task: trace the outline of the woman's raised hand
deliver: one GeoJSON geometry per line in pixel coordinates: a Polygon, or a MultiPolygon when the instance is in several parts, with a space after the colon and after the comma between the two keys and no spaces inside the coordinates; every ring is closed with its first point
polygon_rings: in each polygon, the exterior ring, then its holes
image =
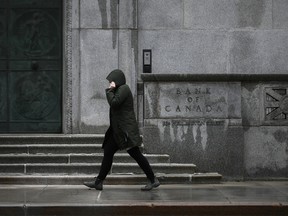
{"type": "Polygon", "coordinates": [[[110,83],[109,88],[111,89],[116,87],[116,85],[114,81],[113,81],[111,82],[110,83]]]}

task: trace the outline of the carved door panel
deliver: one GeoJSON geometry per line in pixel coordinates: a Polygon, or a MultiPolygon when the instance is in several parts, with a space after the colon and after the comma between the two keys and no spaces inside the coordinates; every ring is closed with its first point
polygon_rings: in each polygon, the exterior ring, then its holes
{"type": "Polygon", "coordinates": [[[62,0],[0,0],[0,132],[3,133],[56,133],[62,131],[62,26],[62,0]]]}

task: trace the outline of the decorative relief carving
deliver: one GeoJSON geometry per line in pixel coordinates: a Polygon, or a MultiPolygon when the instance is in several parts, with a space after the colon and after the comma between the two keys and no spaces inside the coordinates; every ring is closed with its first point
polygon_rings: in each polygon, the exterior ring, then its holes
{"type": "Polygon", "coordinates": [[[58,92],[59,87],[57,86],[55,81],[45,72],[36,72],[32,73],[29,73],[22,76],[16,78],[17,81],[14,83],[12,95],[11,100],[11,105],[14,110],[22,117],[26,119],[33,120],[41,120],[48,116],[56,110],[58,111],[57,106],[59,102],[58,98],[59,93],[58,92]]]}
{"type": "Polygon", "coordinates": [[[64,14],[65,12],[64,19],[65,17],[64,24],[64,31],[65,29],[64,36],[65,36],[64,41],[65,45],[64,58],[64,82],[63,86],[64,94],[64,118],[63,122],[64,124],[63,129],[65,134],[69,134],[72,133],[72,0],[65,0],[64,3],[65,7],[64,8],[64,14]]]}
{"type": "Polygon", "coordinates": [[[31,57],[38,57],[46,55],[58,44],[59,44],[60,38],[57,32],[58,27],[57,20],[54,19],[52,15],[48,13],[43,10],[36,9],[32,9],[19,14],[12,26],[13,35],[12,40],[13,40],[12,47],[13,55],[19,55],[18,52],[22,53],[26,56],[31,57]]]}
{"type": "MultiPolygon", "coordinates": [[[[193,112],[207,114],[211,112],[211,111],[222,112],[222,107],[216,103],[207,101],[207,95],[210,96],[211,94],[211,88],[209,87],[205,87],[183,88],[177,87],[179,88],[176,88],[174,93],[176,96],[176,98],[182,97],[182,101],[179,102],[171,105],[170,102],[169,105],[164,105],[164,109],[166,113],[173,112],[173,111],[177,113],[189,112],[193,112]]],[[[171,92],[171,97],[173,97],[173,92],[171,92]]],[[[222,101],[225,102],[225,99],[222,98],[222,101]]]]}
{"type": "Polygon", "coordinates": [[[145,107],[145,114],[147,118],[190,118],[188,119],[206,118],[210,119],[217,118],[228,118],[229,114],[228,107],[232,105],[236,108],[239,102],[235,100],[232,103],[229,98],[230,92],[236,92],[237,90],[236,86],[231,87],[225,83],[202,83],[180,82],[167,82],[156,84],[152,83],[146,85],[145,94],[146,98],[145,107]]]}
{"type": "Polygon", "coordinates": [[[264,101],[265,117],[265,121],[269,121],[286,120],[288,119],[288,86],[287,88],[283,87],[266,87],[264,90],[264,101]]]}

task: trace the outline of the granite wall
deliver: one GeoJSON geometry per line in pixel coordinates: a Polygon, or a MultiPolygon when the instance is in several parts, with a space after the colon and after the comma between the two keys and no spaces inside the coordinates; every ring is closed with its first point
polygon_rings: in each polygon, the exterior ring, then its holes
{"type": "MultiPolygon", "coordinates": [[[[142,49],[152,49],[152,74],[167,75],[177,74],[234,75],[283,75],[288,73],[288,1],[284,0],[72,0],[73,81],[73,111],[73,133],[102,133],[108,127],[108,108],[104,92],[108,84],[105,80],[107,73],[116,68],[124,69],[135,98],[135,105],[141,130],[146,138],[145,146],[150,150],[149,130],[161,127],[158,131],[154,130],[155,137],[150,136],[150,140],[157,138],[162,147],[155,150],[175,152],[175,146],[181,146],[172,158],[174,162],[191,162],[196,161],[200,171],[213,170],[221,166],[221,171],[224,175],[236,177],[242,176],[251,178],[262,177],[279,177],[288,176],[287,132],[288,128],[286,95],[288,94],[288,84],[279,79],[272,82],[254,82],[239,80],[220,82],[216,80],[211,86],[225,98],[226,108],[220,113],[211,113],[209,105],[202,103],[201,112],[177,113],[177,106],[167,105],[165,114],[165,104],[169,99],[168,85],[144,84],[141,75],[143,70],[142,49]],[[147,109],[147,101],[150,97],[147,89],[157,89],[165,92],[151,104],[152,108],[147,109]],[[163,134],[172,136],[169,142],[163,139],[163,134]],[[164,104],[164,111],[155,108],[164,104]],[[271,96],[275,103],[265,99],[271,96]],[[172,110],[176,116],[172,116],[167,110],[172,110]],[[178,126],[176,122],[180,120],[184,125],[178,126]],[[203,155],[203,148],[210,154],[203,155]],[[193,152],[194,147],[198,145],[197,152],[193,152]]],[[[211,85],[210,81],[201,80],[200,85],[207,86],[211,85]]],[[[185,85],[194,85],[193,79],[185,85]]],[[[170,87],[178,84],[171,81],[170,87]]]]}
{"type": "Polygon", "coordinates": [[[72,37],[73,43],[73,133],[102,133],[106,130],[109,123],[108,114],[109,107],[106,100],[105,89],[109,84],[106,78],[109,72],[117,68],[122,69],[127,77],[127,82],[130,86],[135,97],[136,95],[137,61],[138,50],[137,39],[137,1],[127,0],[118,1],[116,0],[73,0],[72,9],[73,16],[72,23],[73,33],[72,37]]]}
{"type": "MultiPolygon", "coordinates": [[[[281,0],[150,0],[139,0],[139,18],[138,22],[139,40],[138,70],[141,71],[142,62],[141,49],[151,49],[153,54],[152,69],[152,74],[200,74],[255,75],[276,75],[288,73],[288,17],[287,13],[288,1],[281,0]]],[[[168,151],[172,155],[173,160],[195,162],[201,170],[218,171],[226,176],[233,177],[242,176],[246,178],[272,178],[288,176],[287,105],[288,85],[279,79],[273,82],[252,82],[238,80],[241,87],[239,92],[241,104],[237,103],[236,110],[241,113],[241,124],[236,126],[228,124],[233,118],[225,116],[225,110],[221,115],[211,116],[210,120],[224,118],[224,126],[214,125],[207,125],[206,120],[200,124],[192,123],[196,117],[201,120],[202,116],[196,113],[188,117],[186,113],[177,112],[177,105],[172,116],[163,116],[158,107],[166,104],[160,96],[156,101],[163,101],[153,105],[149,99],[151,94],[157,94],[149,90],[155,83],[145,85],[144,116],[144,136],[147,140],[145,144],[152,150],[157,145],[153,140],[158,137],[157,143],[163,144],[156,150],[162,152],[168,151]],[[176,126],[179,119],[184,122],[181,126],[176,126]],[[154,106],[148,109],[145,107],[154,106]],[[154,115],[159,115],[156,119],[154,115]]],[[[169,99],[181,105],[179,97],[173,99],[173,93],[169,99]]],[[[164,91],[165,86],[160,82],[157,88],[164,91]]],[[[208,83],[202,80],[201,85],[207,85],[208,83]]],[[[190,84],[193,85],[193,79],[190,84]]]]}
{"type": "MultiPolygon", "coordinates": [[[[152,49],[153,57],[153,73],[167,74],[182,73],[199,73],[216,74],[220,73],[235,74],[272,74],[287,73],[288,69],[287,59],[288,57],[288,45],[287,41],[288,37],[288,18],[287,14],[288,2],[284,0],[147,0],[138,0],[139,16],[138,20],[139,38],[139,50],[146,49],[152,49]]],[[[139,55],[139,71],[141,71],[142,60],[141,53],[139,55]]]]}
{"type": "Polygon", "coordinates": [[[161,82],[157,81],[157,77],[144,83],[145,96],[144,105],[144,141],[146,153],[165,153],[170,155],[172,161],[183,163],[192,163],[196,164],[200,172],[218,172],[223,175],[238,178],[243,177],[243,153],[244,149],[241,110],[241,83],[237,82],[195,82],[193,79],[185,81],[177,81],[178,77],[174,75],[174,82],[161,82]]]}
{"type": "Polygon", "coordinates": [[[242,87],[242,107],[244,135],[245,176],[248,178],[279,178],[288,176],[288,118],[288,114],[287,110],[288,106],[288,80],[281,82],[243,83],[242,87]]]}

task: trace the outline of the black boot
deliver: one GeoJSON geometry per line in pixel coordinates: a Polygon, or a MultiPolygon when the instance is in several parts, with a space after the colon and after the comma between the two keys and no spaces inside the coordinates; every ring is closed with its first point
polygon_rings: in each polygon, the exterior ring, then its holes
{"type": "Polygon", "coordinates": [[[97,178],[96,179],[95,181],[88,182],[84,182],[83,184],[88,187],[91,188],[95,188],[97,190],[103,190],[103,180],[101,180],[97,178]]]}
{"type": "Polygon", "coordinates": [[[145,186],[140,189],[143,191],[149,191],[153,189],[154,188],[158,188],[156,187],[160,186],[160,184],[159,180],[155,177],[153,182],[150,182],[145,186]]]}

